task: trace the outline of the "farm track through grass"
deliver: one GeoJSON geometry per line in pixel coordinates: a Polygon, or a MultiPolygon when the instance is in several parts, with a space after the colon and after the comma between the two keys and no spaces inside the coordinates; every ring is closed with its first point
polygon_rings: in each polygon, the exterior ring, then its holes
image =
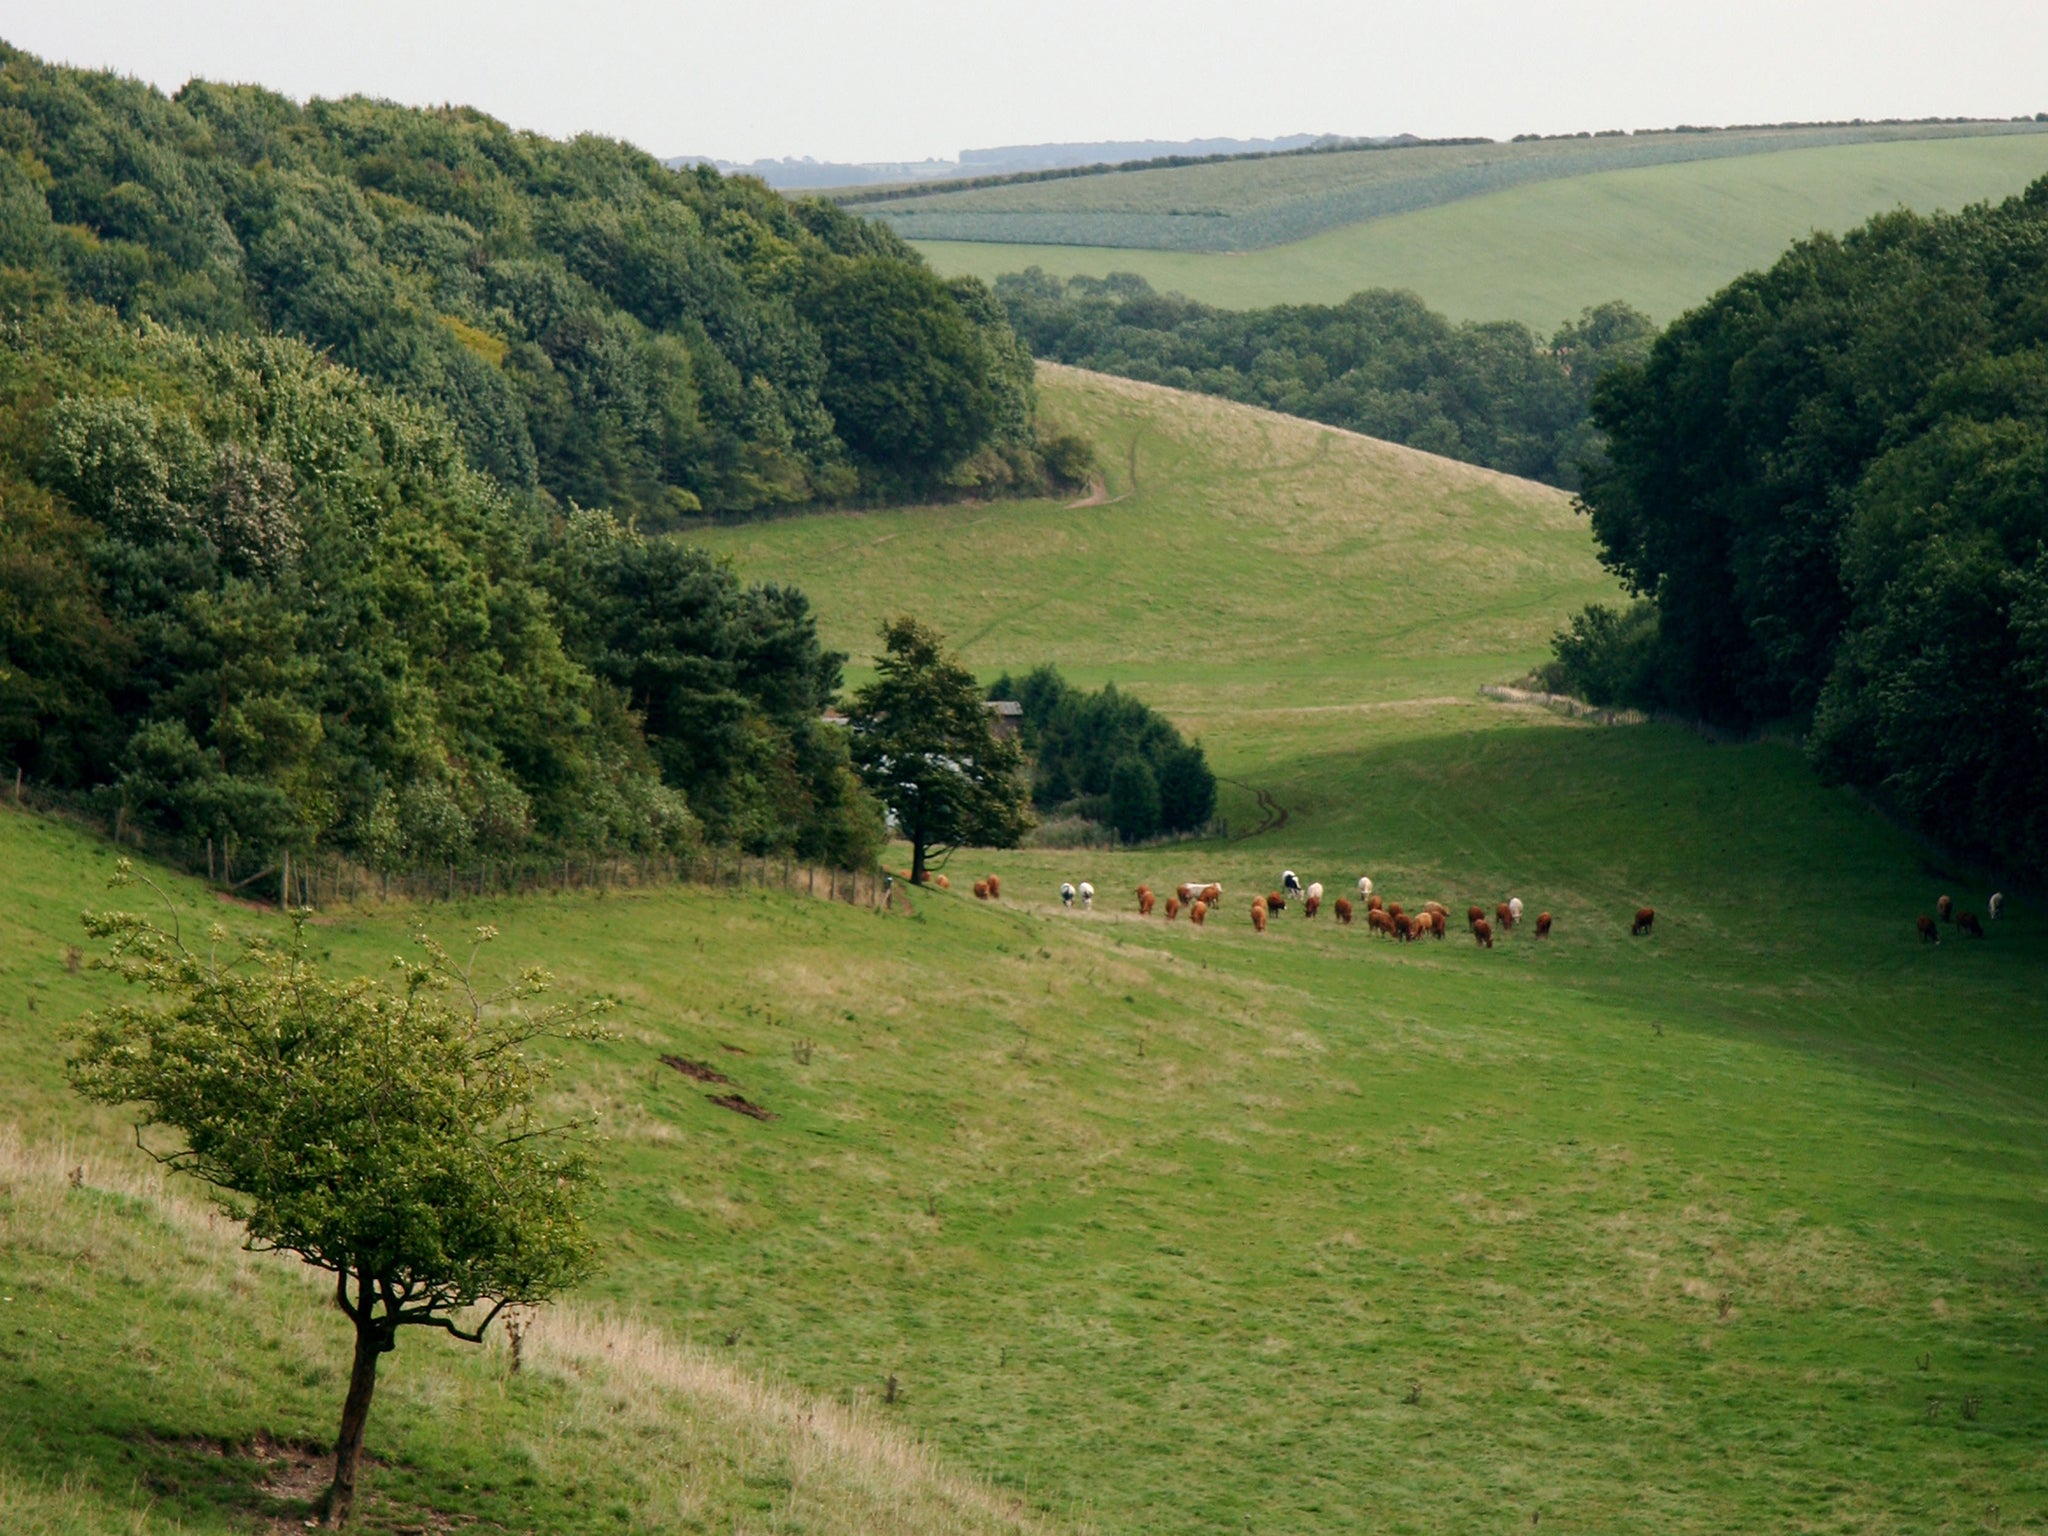
{"type": "MultiPolygon", "coordinates": [[[[745,571],[803,584],[835,643],[867,652],[877,616],[907,608],[962,636],[984,674],[1052,659],[1080,680],[1127,683],[1204,736],[1239,831],[1277,802],[1289,820],[1251,837],[1120,851],[960,855],[910,918],[770,892],[674,889],[457,903],[417,913],[443,934],[496,923],[506,965],[546,962],[569,990],[618,993],[620,1040],[565,1051],[556,1103],[605,1116],[611,1267],[575,1307],[627,1317],[638,1339],[683,1341],[736,1382],[772,1377],[930,1455],[912,1474],[865,1452],[810,1504],[786,1419],[743,1413],[716,1431],[700,1396],[651,1389],[614,1417],[601,1379],[565,1372],[510,1390],[494,1357],[411,1346],[393,1362],[391,1411],[371,1433],[394,1522],[422,1508],[549,1530],[997,1529],[1020,1506],[1045,1526],[1106,1532],[1623,1532],[2039,1530],[2048,1519],[2048,1096],[2042,1037],[2048,915],[2026,900],[1982,942],[1920,947],[1910,922],[1944,888],[1972,907],[1983,895],[1773,744],[1715,746],[1674,726],[1596,727],[1475,694],[1526,666],[1570,607],[1611,590],[1563,496],[1481,471],[1205,399],[1048,369],[1046,414],[1103,442],[1112,493],[1130,490],[1122,445],[1136,439],[1140,486],[1116,506],[939,507],[762,523],[706,535],[745,571]],[[1395,900],[1524,901],[1556,914],[1555,937],[1397,946],[1293,911],[1255,937],[1244,908],[1287,865],[1340,891],[1364,872],[1395,900]],[[1207,928],[1137,918],[1127,892],[1200,875],[1227,888],[1207,928]],[[775,1121],[731,1115],[661,1057],[712,1062],[775,1121]],[[1057,882],[1088,877],[1102,894],[1092,915],[1060,911],[1057,882]],[[1652,937],[1630,939],[1627,915],[1646,900],[1660,912],[1652,937]],[[965,895],[988,869],[1004,877],[999,905],[965,895]],[[657,1496],[701,1474],[694,1504],[657,1496]]],[[[27,1334],[0,1337],[1,1500],[70,1488],[124,1530],[140,1439],[324,1433],[341,1352],[305,1288],[259,1267],[245,1295],[157,1230],[167,1217],[1,1168],[0,1274],[36,1280],[27,1334]],[[74,1198],[103,1211],[97,1236],[78,1237],[74,1198]]],[[[34,1142],[120,1150],[120,1124],[63,1097],[54,1024],[106,991],[62,958],[113,854],[63,826],[0,814],[0,1109],[34,1142]]],[[[337,968],[374,970],[404,947],[411,911],[323,913],[314,942],[337,968]]],[[[231,1529],[227,1505],[187,1491],[158,1506],[196,1530],[231,1529]]],[[[239,925],[270,922],[174,882],[176,899],[239,925]]]]}
{"type": "Polygon", "coordinates": [[[1366,287],[1408,289],[1456,320],[1519,319],[1545,334],[1589,305],[1622,298],[1666,322],[1747,270],[1770,264],[1788,243],[1817,229],[1841,231],[1898,206],[1929,213],[2016,194],[2048,171],[2048,134],[2026,134],[1788,149],[1733,158],[1605,170],[1548,179],[1351,222],[1255,249],[1225,252],[1121,247],[1074,221],[1056,243],[1004,241],[993,222],[971,237],[920,239],[920,248],[941,273],[994,277],[1036,265],[1057,276],[1135,271],[1156,286],[1230,309],[1341,300],[1366,287]]]}

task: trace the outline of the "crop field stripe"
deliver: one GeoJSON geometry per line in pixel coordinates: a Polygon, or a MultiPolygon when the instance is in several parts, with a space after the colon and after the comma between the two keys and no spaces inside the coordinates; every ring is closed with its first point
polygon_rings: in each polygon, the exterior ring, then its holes
{"type": "Polygon", "coordinates": [[[1058,245],[1007,245],[957,241],[919,244],[938,271],[990,279],[1037,264],[1056,276],[1134,271],[1157,287],[1234,309],[1289,303],[1336,303],[1365,287],[1409,289],[1455,320],[1522,320],[1545,333],[1590,305],[1621,298],[1666,321],[1815,229],[1844,229],[1893,206],[1931,212],[2016,194],[2048,170],[2048,135],[1806,149],[1554,180],[1339,229],[1287,245],[1230,255],[1058,245]]]}

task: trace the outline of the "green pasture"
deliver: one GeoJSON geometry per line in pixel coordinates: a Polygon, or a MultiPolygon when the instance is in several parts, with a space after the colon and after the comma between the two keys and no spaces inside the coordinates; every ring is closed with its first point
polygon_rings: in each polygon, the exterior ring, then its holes
{"type": "MultiPolygon", "coordinates": [[[[935,507],[764,522],[705,536],[745,570],[803,584],[837,644],[867,648],[876,616],[908,608],[942,626],[985,673],[1054,660],[1079,680],[1127,683],[1201,735],[1226,785],[1230,838],[1103,853],[961,854],[910,909],[881,912],[774,889],[670,888],[321,913],[311,943],[338,968],[381,969],[419,919],[451,938],[484,921],[503,930],[496,964],[548,963],[568,990],[617,994],[619,1039],[565,1054],[559,1103],[605,1116],[611,1266],[568,1313],[616,1320],[514,1380],[503,1355],[407,1340],[370,1433],[383,1529],[750,1531],[1058,1529],[1143,1533],[2041,1530],[2048,1521],[2048,1062],[2041,1047],[2048,913],[2022,898],[1984,940],[1919,944],[1911,919],[1945,889],[1979,912],[1986,890],[1812,776],[1790,746],[1715,744],[1674,725],[1597,727],[1479,698],[1478,685],[1518,675],[1570,607],[1609,591],[1583,526],[1556,492],[1209,399],[1048,369],[1044,410],[1097,436],[1109,465],[1107,504],[935,507]],[[1554,937],[1397,945],[1290,910],[1256,937],[1245,909],[1288,866],[1341,892],[1366,872],[1396,901],[1524,902],[1557,917],[1554,937]],[[1200,877],[1227,887],[1207,926],[1137,917],[1131,888],[1200,877]],[[696,1378],[635,1363],[663,1337],[688,1344],[696,1378]],[[849,1415],[836,1462],[809,1447],[810,1413],[849,1415]],[[1097,909],[1063,912],[1057,882],[1090,879],[1097,909]],[[705,1376],[767,1383],[761,1402],[716,1395],[705,1376]],[[776,1116],[755,1121],[708,1102],[731,1089],[776,1116]],[[708,1086],[661,1063],[668,1054],[731,1078],[708,1086]],[[965,892],[986,871],[1004,878],[998,905],[965,892]],[[1641,903],[1660,913],[1649,938],[1627,932],[1641,903]]],[[[106,988],[65,959],[113,853],[76,829],[0,812],[0,1111],[41,1154],[0,1157],[0,1508],[32,1532],[253,1529],[288,1506],[262,1489],[266,1455],[331,1431],[341,1348],[316,1291],[249,1260],[135,1182],[123,1127],[62,1093],[57,1025],[106,988]]],[[[171,881],[183,921],[279,922],[171,881]]]]}
{"type": "MultiPolygon", "coordinates": [[[[1747,270],[1768,265],[1789,242],[1816,230],[1844,230],[1895,206],[1928,212],[2011,195],[2048,172],[2048,135],[2030,134],[1836,145],[1557,177],[1356,222],[1279,245],[1218,254],[1195,250],[1110,248],[1076,241],[1026,244],[959,238],[918,242],[939,272],[990,278],[1036,265],[1059,276],[1134,271],[1158,287],[1231,309],[1338,300],[1369,286],[1414,290],[1432,307],[1459,320],[1519,319],[1545,333],[1590,305],[1623,298],[1664,322],[1747,270]]],[[[1045,183],[1044,198],[1089,183],[1045,183]]]]}

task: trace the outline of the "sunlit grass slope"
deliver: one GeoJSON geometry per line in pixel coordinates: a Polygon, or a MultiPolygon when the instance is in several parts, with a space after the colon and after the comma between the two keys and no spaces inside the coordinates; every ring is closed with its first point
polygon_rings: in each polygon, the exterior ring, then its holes
{"type": "Polygon", "coordinates": [[[1791,241],[1818,229],[1840,231],[1899,205],[1929,212],[2012,195],[2048,171],[2048,134],[1828,147],[1591,174],[1542,182],[1358,223],[1273,248],[1227,253],[946,241],[919,244],[938,271],[991,278],[1036,264],[1057,275],[1137,271],[1157,287],[1234,309],[1303,302],[1334,302],[1369,286],[1409,289],[1454,319],[1519,319],[1546,333],[1587,306],[1619,297],[1666,322],[1746,270],[1766,265],[1791,241]]]}
{"type": "MultiPolygon", "coordinates": [[[[950,874],[1002,873],[1002,904],[931,890],[890,914],[772,892],[676,889],[323,914],[313,942],[338,968],[380,969],[418,915],[446,934],[497,924],[501,966],[547,962],[570,990],[618,993],[620,1039],[567,1056],[560,1102],[606,1116],[610,1269],[575,1305],[628,1317],[635,1340],[686,1339],[701,1363],[842,1406],[889,1447],[929,1447],[902,1482],[844,1469],[846,1501],[902,1486],[904,1505],[800,1503],[805,1463],[788,1441],[710,1425],[706,1397],[639,1386],[618,1416],[596,1414],[610,1378],[559,1364],[508,1383],[502,1357],[407,1346],[371,1439],[393,1524],[445,1509],[524,1529],[986,1529],[1015,1501],[1050,1526],[1113,1532],[1660,1532],[2030,1530],[2048,1520],[2047,1068],[2042,1040],[2048,921],[2025,899],[1983,941],[1920,946],[1910,920],[1943,889],[1980,912],[1984,888],[1929,858],[1778,745],[1716,746],[1674,726],[1596,727],[1479,700],[1477,682],[1519,672],[1570,606],[1606,590],[1580,525],[1555,493],[1206,400],[1063,374],[1047,384],[1048,413],[1098,432],[1125,500],[1097,507],[937,508],[759,524],[719,537],[745,568],[804,583],[839,643],[867,646],[874,616],[908,607],[943,625],[985,670],[1056,660],[1075,677],[1129,682],[1203,734],[1229,786],[1232,829],[1252,832],[1257,790],[1288,819],[1238,840],[1107,853],[961,856],[950,874]],[[1557,914],[1555,937],[1400,947],[1291,912],[1255,938],[1244,905],[1288,866],[1338,887],[1369,871],[1396,900],[1524,901],[1557,914]],[[1219,878],[1229,893],[1206,929],[1135,917],[1129,889],[1219,878]],[[707,1064],[776,1119],[733,1115],[660,1057],[707,1064]],[[1058,879],[1092,879],[1097,911],[1061,912],[1058,879]],[[698,1466],[711,1481],[687,1511],[663,1501],[698,1466]],[[1660,911],[1651,938],[1626,932],[1640,902],[1660,911]]],[[[259,1265],[231,1292],[204,1276],[246,1273],[208,1237],[94,1172],[71,1190],[63,1157],[9,1172],[0,1274],[35,1277],[34,1308],[0,1353],[0,1500],[89,1493],[109,1530],[186,1437],[288,1440],[327,1433],[340,1347],[307,1289],[259,1265]]],[[[117,1154],[124,1132],[61,1096],[55,1024],[105,985],[63,961],[112,856],[69,829],[0,813],[0,1105],[33,1139],[117,1154]]],[[[166,1494],[162,1512],[211,1531],[242,1492],[166,1494]]],[[[174,884],[185,920],[276,923],[174,884]]]]}

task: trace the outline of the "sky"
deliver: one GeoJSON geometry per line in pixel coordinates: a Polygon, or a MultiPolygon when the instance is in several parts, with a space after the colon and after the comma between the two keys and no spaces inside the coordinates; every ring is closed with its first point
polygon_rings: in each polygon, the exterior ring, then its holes
{"type": "Polygon", "coordinates": [[[113,70],[174,90],[190,77],[262,84],[299,99],[364,93],[410,104],[464,103],[550,136],[595,130],[659,154],[881,161],[951,158],[963,148],[1068,140],[1271,136],[1288,133],[1485,135],[1855,117],[2002,116],[2048,111],[2048,4],[2041,0],[1558,0],[1022,0],[724,0],[718,4],[605,0],[0,0],[0,38],[52,61],[113,70]]]}

